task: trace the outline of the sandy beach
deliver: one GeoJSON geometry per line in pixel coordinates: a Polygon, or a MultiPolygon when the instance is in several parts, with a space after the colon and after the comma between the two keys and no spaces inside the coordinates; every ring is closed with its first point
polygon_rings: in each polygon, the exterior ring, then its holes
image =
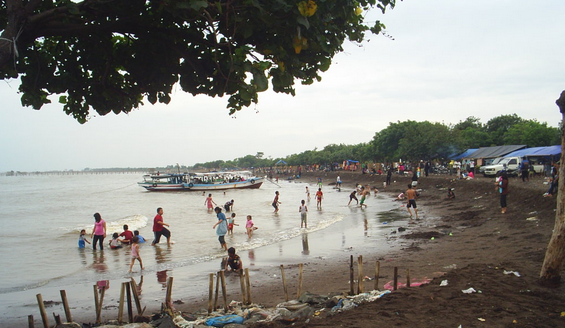
{"type": "MultiPolygon", "coordinates": [[[[298,264],[304,263],[303,291],[324,295],[332,292],[348,293],[349,289],[349,260],[362,255],[366,275],[372,278],[376,261],[380,262],[379,290],[392,279],[394,266],[398,268],[400,282],[404,282],[408,268],[412,282],[431,280],[429,284],[420,287],[402,288],[373,303],[363,305],[337,315],[329,316],[323,313],[307,322],[294,322],[297,327],[373,327],[382,324],[417,327],[509,327],[555,327],[565,324],[564,287],[552,289],[539,286],[536,282],[555,219],[555,199],[541,197],[547,188],[542,177],[536,177],[525,183],[517,179],[511,179],[508,213],[501,214],[492,179],[480,177],[474,180],[454,180],[452,176],[440,175],[420,178],[418,188],[422,190],[417,202],[421,219],[414,225],[405,224],[401,233],[397,228],[382,230],[387,236],[386,248],[368,244],[341,253],[303,259],[300,255],[305,245],[298,242],[270,246],[262,250],[255,250],[253,256],[263,259],[260,266],[251,266],[253,302],[270,308],[285,300],[280,274],[280,263],[285,266],[288,289],[295,296],[297,288],[298,264]],[[456,199],[445,200],[448,186],[455,189],[456,199]],[[267,258],[278,251],[278,247],[284,250],[284,256],[267,258]],[[479,292],[470,295],[461,292],[471,287],[479,292]],[[448,285],[441,288],[440,283],[445,280],[448,285]]],[[[379,197],[383,197],[408,218],[404,203],[394,201],[394,197],[405,190],[411,178],[394,175],[392,185],[383,190],[384,176],[363,175],[359,172],[329,172],[320,174],[303,173],[302,182],[315,182],[320,175],[324,180],[324,189],[334,182],[338,173],[343,181],[343,189],[350,190],[358,183],[379,187],[379,197]]],[[[186,313],[195,313],[207,307],[207,276],[175,270],[175,284],[173,295],[176,310],[186,313]],[[197,296],[187,297],[182,293],[187,287],[196,292],[197,296]],[[189,276],[190,285],[181,279],[183,274],[189,276]]],[[[74,321],[87,323],[94,321],[93,308],[73,309],[74,321]]],[[[229,300],[240,300],[239,283],[233,275],[227,278],[229,300]]],[[[310,246],[332,242],[310,237],[310,246]]],[[[203,270],[218,271],[219,265],[208,264],[203,270]]],[[[149,305],[145,313],[158,312],[158,306],[149,305]]],[[[275,322],[256,326],[286,326],[281,323],[275,322]]],[[[375,281],[365,282],[366,290],[372,289],[375,281]]],[[[109,315],[103,319],[115,319],[114,311],[108,311],[109,315]]],[[[243,252],[242,257],[246,260],[251,255],[243,252]]],[[[349,193],[343,192],[345,202],[349,193]]],[[[156,291],[143,290],[150,295],[156,291]]]]}

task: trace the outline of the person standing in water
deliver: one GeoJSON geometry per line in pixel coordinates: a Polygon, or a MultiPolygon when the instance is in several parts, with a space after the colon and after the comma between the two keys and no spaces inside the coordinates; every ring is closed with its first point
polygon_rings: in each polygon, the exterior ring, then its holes
{"type": "Polygon", "coordinates": [[[212,196],[212,194],[209,194],[204,203],[207,207],[208,212],[211,212],[213,210],[214,206],[217,206],[217,204],[213,201],[212,196]]]}
{"type": "Polygon", "coordinates": [[[227,221],[224,213],[220,212],[223,210],[219,207],[216,207],[215,210],[218,219],[217,223],[212,227],[217,230],[216,231],[217,236],[218,234],[218,239],[222,248],[227,251],[228,249],[225,240],[225,236],[227,233],[228,229],[227,225],[227,221]]]}
{"type": "Polygon", "coordinates": [[[278,213],[279,207],[279,206],[281,203],[279,200],[279,191],[275,191],[275,197],[273,201],[272,205],[275,209],[274,213],[278,213]]]}
{"type": "Polygon", "coordinates": [[[159,243],[160,241],[161,236],[165,236],[167,240],[167,246],[171,247],[170,246],[170,238],[171,234],[170,232],[165,226],[169,227],[169,224],[163,222],[163,210],[161,207],[157,208],[157,214],[154,219],[153,230],[154,234],[154,238],[155,238],[152,243],[152,246],[159,243]]]}
{"type": "Polygon", "coordinates": [[[95,222],[93,231],[91,235],[93,249],[96,250],[96,243],[98,242],[100,249],[103,250],[103,243],[104,239],[106,236],[106,222],[102,219],[100,214],[98,213],[94,213],[95,222]]]}
{"type": "Polygon", "coordinates": [[[305,204],[305,200],[301,200],[301,204],[299,207],[299,212],[301,216],[301,228],[305,227],[306,229],[307,227],[307,212],[308,210],[306,205],[305,204]]]}
{"type": "Polygon", "coordinates": [[[142,261],[139,250],[139,238],[135,235],[132,239],[131,252],[131,257],[132,257],[129,270],[130,274],[132,271],[132,269],[136,259],[139,261],[140,266],[141,270],[145,270],[144,269],[142,261]]]}

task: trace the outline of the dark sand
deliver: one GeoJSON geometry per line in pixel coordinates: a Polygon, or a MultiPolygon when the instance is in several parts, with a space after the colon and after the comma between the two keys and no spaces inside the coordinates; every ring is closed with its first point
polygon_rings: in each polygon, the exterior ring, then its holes
{"type": "MultiPolygon", "coordinates": [[[[390,254],[364,254],[365,268],[372,268],[375,260],[380,260],[381,268],[380,287],[392,279],[393,267],[399,267],[400,281],[404,280],[406,269],[410,270],[412,280],[437,277],[422,287],[402,288],[376,301],[336,315],[322,315],[312,318],[309,323],[297,322],[292,327],[377,327],[381,326],[418,327],[542,327],[565,327],[565,287],[553,288],[542,287],[536,283],[555,221],[556,198],[542,197],[548,186],[543,184],[543,178],[537,177],[525,183],[515,178],[510,179],[509,207],[506,214],[500,214],[499,199],[494,187],[494,179],[481,177],[474,180],[455,180],[448,176],[421,177],[418,187],[423,192],[417,202],[424,219],[398,237],[412,241],[411,246],[390,254]],[[447,187],[455,187],[456,199],[446,201],[447,187]],[[441,216],[441,221],[433,225],[426,225],[426,217],[441,216]],[[463,290],[471,287],[481,293],[463,294],[463,290]],[[520,278],[513,274],[504,274],[504,270],[519,272],[520,278]],[[448,286],[439,286],[443,280],[448,280],[448,286]]],[[[310,292],[324,294],[333,291],[348,292],[348,258],[332,263],[319,263],[314,266],[324,276],[305,274],[305,285],[310,292]]],[[[358,182],[382,187],[385,176],[376,177],[340,172],[344,185],[358,182]]],[[[394,176],[396,183],[381,191],[395,195],[406,190],[409,178],[394,176]]],[[[259,326],[282,327],[282,322],[259,326]]],[[[334,181],[335,173],[327,173],[327,180],[334,181]]],[[[305,175],[305,179],[315,179],[314,175],[305,175]]],[[[258,300],[274,306],[268,299],[258,300]]],[[[269,296],[281,296],[272,292],[269,296]]]]}
{"type": "MultiPolygon", "coordinates": [[[[381,325],[390,325],[402,327],[538,327],[554,327],[565,326],[565,316],[560,316],[565,309],[565,287],[549,288],[538,286],[537,281],[546,249],[555,221],[555,199],[542,197],[548,186],[543,184],[543,178],[537,177],[525,183],[517,179],[511,178],[508,213],[501,214],[493,179],[480,177],[474,180],[453,180],[453,176],[440,175],[421,178],[417,188],[422,190],[418,205],[422,219],[415,224],[406,226],[407,231],[391,234],[390,238],[399,241],[387,254],[358,253],[343,253],[331,258],[311,258],[304,265],[303,291],[324,295],[333,292],[347,293],[349,289],[349,256],[363,255],[365,275],[374,276],[375,261],[380,261],[379,289],[392,280],[394,267],[398,267],[400,283],[405,281],[408,268],[413,283],[427,278],[434,280],[422,287],[402,288],[376,301],[336,315],[327,315],[327,311],[309,321],[294,322],[293,327],[377,327],[381,325]],[[455,187],[456,199],[446,201],[447,187],[455,187]],[[471,287],[481,293],[465,294],[460,291],[471,287]],[[520,277],[510,274],[504,274],[504,270],[519,272],[520,277]],[[446,279],[449,285],[442,287],[438,285],[446,279]]],[[[253,302],[271,308],[285,300],[278,265],[251,268],[259,278],[252,281],[253,302]]],[[[385,189],[381,188],[386,176],[370,176],[355,172],[339,172],[345,189],[351,189],[358,183],[377,186],[381,194],[389,194],[392,198],[404,191],[411,178],[394,175],[395,183],[385,189]]],[[[203,288],[199,296],[189,298],[179,294],[176,288],[173,294],[176,310],[191,313],[204,309],[207,304],[207,288],[203,288]]],[[[298,258],[294,264],[291,259],[286,263],[288,290],[294,294],[297,289],[298,258]]],[[[318,176],[324,177],[324,185],[335,181],[336,173],[303,173],[302,182],[316,182],[318,176]]],[[[92,310],[80,313],[72,312],[76,322],[93,322],[92,310]]],[[[258,324],[254,327],[283,327],[289,324],[275,322],[258,324]]],[[[365,290],[371,290],[375,281],[366,281],[365,290]]],[[[229,301],[237,298],[237,291],[231,291],[229,301]]],[[[148,308],[145,314],[156,312],[158,308],[148,308]]]]}

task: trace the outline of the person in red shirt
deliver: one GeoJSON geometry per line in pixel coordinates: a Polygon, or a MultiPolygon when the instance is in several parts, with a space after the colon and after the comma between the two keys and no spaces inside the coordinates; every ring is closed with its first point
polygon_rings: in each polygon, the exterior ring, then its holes
{"type": "Polygon", "coordinates": [[[317,207],[320,211],[322,209],[322,205],[323,193],[321,190],[321,188],[320,187],[316,193],[317,207]]]}
{"type": "Polygon", "coordinates": [[[154,219],[153,230],[155,238],[152,243],[152,247],[153,246],[158,243],[159,243],[160,239],[161,236],[165,236],[167,239],[167,246],[170,246],[170,232],[165,226],[169,227],[169,224],[163,222],[163,216],[162,218],[163,210],[160,206],[158,209],[157,207],[157,214],[154,219]]]}
{"type": "Polygon", "coordinates": [[[121,237],[123,237],[122,243],[127,244],[131,244],[134,235],[133,232],[130,231],[128,225],[123,225],[123,232],[118,235],[121,237]]]}

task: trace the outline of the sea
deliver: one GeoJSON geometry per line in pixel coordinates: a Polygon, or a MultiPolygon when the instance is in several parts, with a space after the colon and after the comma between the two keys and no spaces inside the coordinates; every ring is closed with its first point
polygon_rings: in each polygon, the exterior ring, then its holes
{"type": "MultiPolygon", "coordinates": [[[[208,274],[221,269],[221,262],[227,253],[221,249],[213,225],[217,222],[216,213],[208,213],[205,202],[208,192],[150,192],[137,185],[143,174],[121,173],[62,173],[9,176],[0,176],[0,277],[0,326],[8,327],[26,323],[29,315],[34,315],[36,322],[40,318],[37,302],[37,295],[56,304],[61,303],[60,290],[66,290],[73,311],[88,312],[93,306],[93,285],[100,281],[109,281],[112,288],[108,290],[107,302],[115,303],[119,296],[119,282],[133,278],[143,285],[145,302],[162,302],[162,294],[168,277],[174,277],[177,297],[203,297],[208,291],[208,274]],[[133,274],[128,273],[131,258],[129,247],[112,251],[107,244],[113,232],[121,232],[125,223],[131,231],[138,230],[147,241],[139,250],[146,270],[141,271],[136,261],[133,274]],[[78,249],[79,232],[85,228],[89,242],[94,223],[93,213],[99,213],[107,223],[108,236],[103,250],[93,250],[91,245],[78,249]],[[167,247],[165,237],[155,248],[150,245],[153,238],[152,223],[158,207],[162,207],[164,222],[170,225],[172,246],[167,247]]],[[[276,181],[266,179],[260,189],[212,191],[212,199],[221,207],[229,200],[234,200],[233,213],[236,213],[234,234],[225,238],[229,247],[234,247],[242,258],[245,267],[251,267],[253,272],[258,272],[264,267],[303,262],[311,258],[325,258],[369,247],[390,248],[388,235],[406,223],[407,213],[387,195],[372,194],[363,209],[354,204],[348,206],[349,195],[355,186],[343,185],[340,190],[328,184],[334,181],[323,181],[324,199],[320,210],[316,209],[315,194],[318,185],[303,182],[299,179],[276,181]],[[300,200],[305,200],[308,207],[308,228],[300,228],[300,200]],[[250,240],[245,233],[246,215],[252,215],[256,230],[250,240]],[[279,213],[275,213],[271,204],[275,195],[275,191],[279,191],[281,204],[279,213]],[[310,191],[311,200],[307,199],[306,186],[310,191]]],[[[61,309],[48,309],[48,314],[61,309]]]]}

